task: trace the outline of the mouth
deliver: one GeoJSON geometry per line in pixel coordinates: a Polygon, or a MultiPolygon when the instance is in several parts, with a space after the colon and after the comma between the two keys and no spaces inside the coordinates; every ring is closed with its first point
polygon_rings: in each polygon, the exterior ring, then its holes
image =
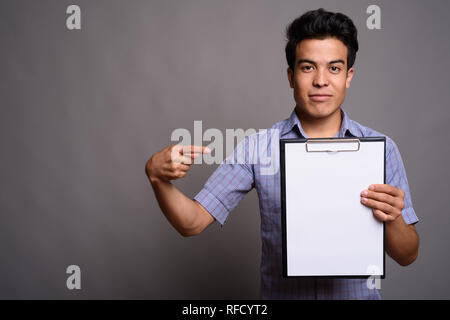
{"type": "Polygon", "coordinates": [[[333,95],[323,94],[312,94],[314,95],[309,95],[309,98],[314,101],[325,101],[329,100],[332,96],[333,95]]]}

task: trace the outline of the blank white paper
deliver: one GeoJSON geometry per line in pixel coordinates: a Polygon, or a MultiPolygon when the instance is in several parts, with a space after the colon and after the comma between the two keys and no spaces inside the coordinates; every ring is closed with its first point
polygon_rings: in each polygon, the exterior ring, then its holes
{"type": "Polygon", "coordinates": [[[360,192],[368,188],[370,184],[384,184],[384,141],[361,141],[359,151],[351,152],[306,152],[305,143],[285,143],[285,168],[286,240],[287,276],[358,276],[383,275],[384,250],[383,237],[383,224],[375,219],[371,210],[360,203],[360,192]]]}

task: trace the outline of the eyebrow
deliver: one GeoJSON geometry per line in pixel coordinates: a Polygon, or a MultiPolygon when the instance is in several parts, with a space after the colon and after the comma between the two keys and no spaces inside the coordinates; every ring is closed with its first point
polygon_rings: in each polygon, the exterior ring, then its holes
{"type": "MultiPolygon", "coordinates": [[[[297,63],[298,65],[302,63],[309,63],[315,65],[317,65],[317,63],[311,60],[307,59],[299,59],[297,63]]],[[[333,60],[327,63],[330,64],[341,63],[345,65],[345,62],[341,59],[336,59],[338,60],[333,60]]]]}

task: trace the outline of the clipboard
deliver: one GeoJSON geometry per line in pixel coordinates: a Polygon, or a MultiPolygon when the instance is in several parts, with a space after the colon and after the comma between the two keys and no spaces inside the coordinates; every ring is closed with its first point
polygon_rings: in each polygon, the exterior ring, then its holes
{"type": "Polygon", "coordinates": [[[368,188],[370,184],[385,184],[385,171],[386,137],[368,137],[368,138],[288,139],[280,139],[280,160],[283,273],[283,277],[358,278],[366,278],[373,276],[385,279],[385,224],[376,220],[371,209],[360,203],[360,192],[368,188]]]}

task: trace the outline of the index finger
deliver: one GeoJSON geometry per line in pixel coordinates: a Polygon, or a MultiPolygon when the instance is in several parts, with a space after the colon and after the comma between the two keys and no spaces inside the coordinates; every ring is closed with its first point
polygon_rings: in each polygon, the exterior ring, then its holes
{"type": "Polygon", "coordinates": [[[372,191],[386,193],[393,196],[398,197],[402,197],[404,196],[404,192],[400,189],[388,184],[371,184],[368,189],[372,191]]]}
{"type": "Polygon", "coordinates": [[[188,145],[190,146],[182,146],[182,154],[189,154],[206,153],[211,153],[211,151],[208,147],[202,146],[188,145]]]}

